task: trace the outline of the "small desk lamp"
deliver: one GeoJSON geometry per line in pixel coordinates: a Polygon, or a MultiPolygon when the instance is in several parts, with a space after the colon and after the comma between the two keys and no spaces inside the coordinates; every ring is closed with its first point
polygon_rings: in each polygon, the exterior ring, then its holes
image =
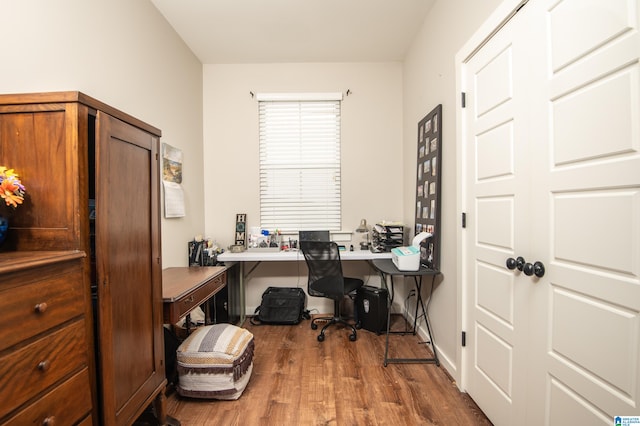
{"type": "Polygon", "coordinates": [[[355,232],[360,234],[364,234],[363,237],[364,237],[360,242],[360,249],[363,250],[368,250],[369,248],[369,229],[367,225],[366,219],[361,219],[360,224],[355,230],[355,232]]]}

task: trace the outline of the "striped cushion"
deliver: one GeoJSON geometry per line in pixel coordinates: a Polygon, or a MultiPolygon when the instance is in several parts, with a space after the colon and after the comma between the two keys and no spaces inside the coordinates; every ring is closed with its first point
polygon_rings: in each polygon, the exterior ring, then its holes
{"type": "Polygon", "coordinates": [[[198,398],[233,399],[239,398],[248,383],[252,371],[254,347],[253,334],[247,330],[230,324],[216,324],[198,328],[180,345],[177,351],[177,367],[179,378],[177,391],[180,395],[198,398]]]}

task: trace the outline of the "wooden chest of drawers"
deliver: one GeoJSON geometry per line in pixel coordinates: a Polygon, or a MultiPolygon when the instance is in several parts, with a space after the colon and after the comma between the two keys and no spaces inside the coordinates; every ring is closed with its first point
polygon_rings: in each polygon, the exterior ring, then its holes
{"type": "Polygon", "coordinates": [[[90,335],[91,320],[86,316],[87,293],[83,279],[82,268],[83,252],[73,251],[69,252],[17,252],[0,254],[0,402],[0,424],[18,425],[29,424],[75,424],[82,421],[90,423],[92,407],[92,389],[90,377],[90,362],[92,355],[90,335]]]}

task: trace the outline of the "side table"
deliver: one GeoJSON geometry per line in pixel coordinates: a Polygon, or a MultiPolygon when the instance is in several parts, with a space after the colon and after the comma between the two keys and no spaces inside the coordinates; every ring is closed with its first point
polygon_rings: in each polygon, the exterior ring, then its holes
{"type": "Polygon", "coordinates": [[[433,363],[438,366],[440,365],[429,320],[422,295],[422,280],[424,276],[432,276],[430,291],[432,294],[435,281],[435,277],[441,273],[437,270],[431,269],[421,266],[418,271],[399,271],[391,259],[375,259],[370,262],[380,272],[382,280],[385,286],[387,285],[387,278],[388,276],[391,286],[389,293],[388,304],[387,331],[384,358],[384,364],[385,368],[389,363],[433,363]],[[400,331],[390,331],[390,322],[391,308],[393,301],[395,291],[394,286],[394,276],[408,276],[413,277],[417,296],[416,307],[414,317],[414,321],[412,330],[400,331]],[[388,354],[389,350],[389,334],[416,334],[416,330],[419,307],[422,312],[421,316],[424,316],[425,322],[429,336],[429,340],[433,353],[433,358],[389,358],[388,354]]]}

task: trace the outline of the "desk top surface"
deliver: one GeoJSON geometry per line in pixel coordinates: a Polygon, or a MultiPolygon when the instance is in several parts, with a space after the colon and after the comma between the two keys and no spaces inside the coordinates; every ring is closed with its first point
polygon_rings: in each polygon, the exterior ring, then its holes
{"type": "MultiPolygon", "coordinates": [[[[267,251],[262,252],[258,250],[248,250],[243,252],[237,253],[225,252],[218,255],[217,260],[223,262],[242,262],[253,261],[257,262],[264,261],[304,261],[303,253],[299,250],[285,251],[267,251]]],[[[341,260],[362,260],[387,259],[391,258],[391,252],[374,253],[369,250],[356,250],[352,251],[341,251],[340,256],[341,260]]]]}
{"type": "Polygon", "coordinates": [[[222,266],[202,267],[197,266],[193,267],[177,267],[167,268],[162,271],[162,275],[163,281],[162,285],[163,289],[163,301],[168,302],[172,302],[178,299],[187,293],[204,284],[227,270],[227,267],[222,266]]]}
{"type": "Polygon", "coordinates": [[[391,259],[376,259],[372,261],[373,266],[385,274],[392,275],[412,276],[429,275],[438,275],[440,272],[437,270],[427,268],[421,265],[419,271],[402,271],[397,268],[391,259]]]}

